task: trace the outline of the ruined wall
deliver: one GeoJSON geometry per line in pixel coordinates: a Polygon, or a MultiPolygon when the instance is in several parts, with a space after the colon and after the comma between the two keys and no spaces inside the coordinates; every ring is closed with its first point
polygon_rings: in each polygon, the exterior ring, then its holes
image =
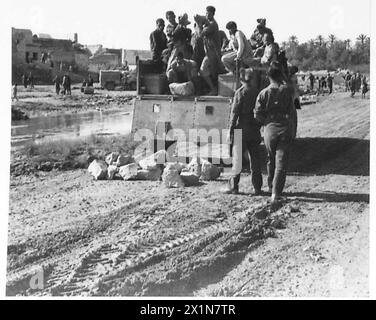
{"type": "Polygon", "coordinates": [[[129,50],[124,49],[123,51],[122,49],[122,64],[125,64],[125,61],[127,61],[128,65],[136,65],[136,56],[139,56],[140,59],[145,60],[151,59],[152,56],[150,51],[148,50],[129,50]]]}
{"type": "Polygon", "coordinates": [[[99,73],[100,70],[110,70],[120,66],[120,63],[119,58],[117,54],[103,53],[105,54],[100,54],[89,58],[89,66],[88,68],[90,72],[99,73]]]}

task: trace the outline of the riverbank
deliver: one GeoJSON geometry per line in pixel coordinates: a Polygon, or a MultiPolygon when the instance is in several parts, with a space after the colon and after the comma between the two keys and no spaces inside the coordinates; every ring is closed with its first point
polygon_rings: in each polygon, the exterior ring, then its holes
{"type": "Polygon", "coordinates": [[[29,118],[44,116],[51,116],[64,113],[82,113],[90,111],[131,111],[135,92],[131,91],[109,91],[96,88],[94,94],[85,94],[80,91],[80,87],[72,87],[72,95],[56,95],[55,90],[53,86],[37,86],[33,89],[18,86],[18,101],[12,101],[12,110],[16,111],[12,113],[12,121],[23,120],[17,117],[13,118],[13,114],[16,116],[24,114],[29,118]]]}

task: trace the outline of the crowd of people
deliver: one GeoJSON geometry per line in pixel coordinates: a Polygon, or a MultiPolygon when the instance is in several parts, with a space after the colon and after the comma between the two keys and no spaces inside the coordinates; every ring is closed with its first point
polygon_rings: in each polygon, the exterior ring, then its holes
{"type": "MultiPolygon", "coordinates": [[[[247,39],[244,32],[238,29],[236,22],[230,21],[225,25],[229,35],[229,39],[224,31],[220,30],[215,19],[216,8],[212,6],[207,6],[205,15],[194,15],[193,30],[187,27],[191,24],[186,13],[179,16],[177,20],[174,11],[167,11],[165,17],[167,21],[167,27],[164,18],[156,19],[156,28],[150,35],[150,47],[154,64],[162,72],[166,72],[169,83],[181,83],[192,82],[197,94],[201,94],[200,89],[207,87],[206,95],[218,95],[217,84],[218,75],[226,73],[238,75],[240,68],[262,68],[267,69],[271,62],[280,60],[280,52],[278,44],[275,42],[272,30],[266,27],[266,19],[257,19],[257,26],[251,37],[247,39]]],[[[283,64],[283,68],[287,69],[287,63],[283,64]]]]}
{"type": "Polygon", "coordinates": [[[55,91],[57,95],[61,95],[59,94],[66,95],[71,95],[71,79],[69,75],[67,74],[65,74],[61,80],[59,76],[57,74],[53,80],[53,82],[55,86],[55,91]],[[61,88],[62,85],[62,90],[61,88]]]}
{"type": "MultiPolygon", "coordinates": [[[[358,72],[349,73],[351,71],[347,71],[343,78],[345,82],[345,92],[351,92],[351,97],[355,97],[354,96],[356,92],[362,92],[362,98],[365,98],[365,96],[368,91],[368,85],[367,78],[364,74],[363,76],[358,72]]],[[[316,82],[318,86],[317,89],[317,94],[323,94],[326,89],[328,90],[329,94],[333,94],[333,83],[334,77],[328,72],[327,76],[322,75],[321,77],[317,76],[315,77],[311,72],[308,77],[309,83],[309,89],[313,93],[316,82]]],[[[303,82],[305,79],[303,75],[303,82]]]]}

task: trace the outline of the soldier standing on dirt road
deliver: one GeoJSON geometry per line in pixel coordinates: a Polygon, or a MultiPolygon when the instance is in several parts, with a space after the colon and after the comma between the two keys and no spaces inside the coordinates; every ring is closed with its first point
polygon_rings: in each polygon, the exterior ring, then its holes
{"type": "Polygon", "coordinates": [[[251,69],[241,69],[241,77],[242,86],[235,93],[231,113],[228,141],[231,143],[230,148],[232,148],[232,175],[228,182],[228,187],[223,192],[227,194],[237,194],[239,191],[239,184],[242,167],[242,159],[244,151],[249,152],[251,163],[251,177],[254,190],[254,195],[261,195],[262,182],[260,148],[261,137],[259,124],[254,118],[253,111],[258,93],[256,73],[251,69]],[[234,139],[234,129],[242,129],[242,140],[234,139]]]}
{"type": "Polygon", "coordinates": [[[58,96],[60,93],[60,80],[57,74],[53,80],[54,85],[55,83],[55,91],[58,96]]]}
{"type": "Polygon", "coordinates": [[[332,94],[333,90],[333,77],[329,74],[331,73],[328,73],[327,78],[327,83],[329,90],[329,94],[332,94]]]}
{"type": "Polygon", "coordinates": [[[264,128],[264,141],[268,156],[267,166],[269,191],[271,191],[271,197],[272,205],[277,205],[279,201],[285,184],[288,161],[291,144],[293,140],[294,122],[294,110],[292,88],[284,83],[281,65],[279,62],[273,62],[269,68],[267,74],[270,82],[269,86],[261,91],[257,98],[254,113],[255,117],[264,128]]]}

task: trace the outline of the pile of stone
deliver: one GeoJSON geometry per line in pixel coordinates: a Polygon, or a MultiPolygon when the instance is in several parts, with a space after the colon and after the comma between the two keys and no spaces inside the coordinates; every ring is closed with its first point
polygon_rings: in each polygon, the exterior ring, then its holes
{"type": "Polygon", "coordinates": [[[142,159],[137,163],[130,155],[123,155],[113,152],[106,156],[105,161],[101,160],[93,160],[89,166],[88,171],[96,180],[111,180],[115,179],[132,180],[140,180],[161,181],[167,187],[180,187],[198,185],[200,180],[208,181],[217,179],[220,175],[220,169],[206,160],[199,158],[193,158],[188,165],[180,162],[172,162],[168,154],[165,150],[161,150],[151,155],[142,159]]]}

